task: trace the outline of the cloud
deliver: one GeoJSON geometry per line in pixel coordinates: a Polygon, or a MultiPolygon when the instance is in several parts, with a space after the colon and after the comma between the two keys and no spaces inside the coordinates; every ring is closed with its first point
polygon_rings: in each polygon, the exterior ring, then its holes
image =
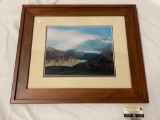
{"type": "Polygon", "coordinates": [[[52,28],[48,28],[47,31],[47,45],[50,46],[51,46],[57,49],[62,50],[66,50],[70,49],[79,44],[90,39],[91,40],[98,39],[102,39],[102,37],[97,35],[85,34],[80,33],[78,30],[61,30],[52,28]]]}

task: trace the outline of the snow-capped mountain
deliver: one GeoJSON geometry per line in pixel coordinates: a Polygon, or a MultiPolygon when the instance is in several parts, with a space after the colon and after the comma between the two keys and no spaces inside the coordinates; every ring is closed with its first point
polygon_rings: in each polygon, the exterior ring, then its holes
{"type": "Polygon", "coordinates": [[[91,53],[92,52],[97,53],[108,52],[112,52],[113,51],[112,48],[112,42],[110,41],[97,39],[93,40],[91,40],[90,39],[86,41],[77,45],[73,48],[71,49],[76,49],[77,50],[91,53]]]}

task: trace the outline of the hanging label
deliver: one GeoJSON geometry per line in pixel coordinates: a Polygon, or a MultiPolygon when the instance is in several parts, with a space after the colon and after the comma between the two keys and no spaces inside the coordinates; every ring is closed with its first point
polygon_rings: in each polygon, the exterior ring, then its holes
{"type": "Polygon", "coordinates": [[[123,107],[124,113],[124,117],[144,117],[143,108],[143,106],[125,106],[123,107]]]}

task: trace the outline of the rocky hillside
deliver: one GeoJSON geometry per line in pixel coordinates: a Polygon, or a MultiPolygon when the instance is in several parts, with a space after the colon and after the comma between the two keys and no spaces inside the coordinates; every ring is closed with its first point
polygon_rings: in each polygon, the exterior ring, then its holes
{"type": "Polygon", "coordinates": [[[55,49],[52,47],[48,46],[46,49],[46,56],[45,56],[46,58],[45,62],[45,66],[71,66],[75,65],[79,63],[76,59],[70,56],[66,53],[62,51],[55,49]]]}
{"type": "Polygon", "coordinates": [[[113,74],[114,74],[114,66],[113,57],[112,57],[107,53],[103,53],[98,56],[92,59],[87,61],[88,62],[78,64],[73,67],[75,69],[81,69],[85,68],[85,70],[90,71],[96,71],[94,72],[99,71],[100,73],[113,74]]]}
{"type": "Polygon", "coordinates": [[[89,74],[96,75],[113,75],[113,77],[115,73],[114,72],[114,66],[113,57],[111,57],[111,55],[107,53],[104,53],[92,59],[87,61],[87,62],[77,64],[71,67],[65,66],[50,66],[46,67],[45,72],[46,75],[59,74],[73,74],[86,75],[84,74],[89,75],[89,74]]]}

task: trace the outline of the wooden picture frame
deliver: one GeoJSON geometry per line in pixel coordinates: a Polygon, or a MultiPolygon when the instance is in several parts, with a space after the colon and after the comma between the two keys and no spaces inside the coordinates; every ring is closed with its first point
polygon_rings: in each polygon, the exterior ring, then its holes
{"type": "Polygon", "coordinates": [[[136,6],[134,5],[23,5],[22,11],[20,28],[19,33],[19,37],[17,51],[15,66],[11,99],[11,103],[14,104],[20,103],[24,104],[34,104],[65,103],[149,103],[148,97],[145,73],[143,60],[141,43],[139,27],[136,6]],[[49,16],[75,16],[73,17],[80,16],[123,16],[125,20],[125,24],[127,43],[128,54],[131,80],[131,88],[61,88],[43,89],[45,88],[39,89],[32,89],[28,88],[28,82],[29,76],[30,64],[32,49],[33,30],[34,24],[34,20],[36,16],[46,17],[49,16]]]}

